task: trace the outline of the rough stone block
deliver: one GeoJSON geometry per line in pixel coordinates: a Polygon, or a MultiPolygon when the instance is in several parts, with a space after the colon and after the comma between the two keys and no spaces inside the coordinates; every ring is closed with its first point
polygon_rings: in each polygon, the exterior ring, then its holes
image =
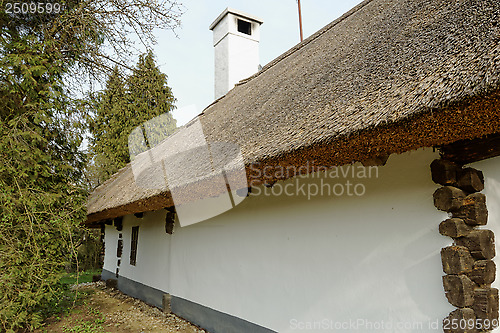
{"type": "Polygon", "coordinates": [[[474,293],[474,303],[472,307],[474,311],[477,318],[478,323],[484,323],[480,330],[485,331],[491,330],[495,328],[493,324],[498,325],[498,316],[499,306],[498,289],[494,288],[484,288],[480,289],[476,289],[474,293]]]}
{"type": "Polygon", "coordinates": [[[476,317],[473,309],[469,308],[461,308],[463,309],[458,309],[450,313],[448,317],[443,320],[443,329],[445,333],[475,333],[479,331],[476,328],[476,317]]]}
{"type": "Polygon", "coordinates": [[[464,307],[468,307],[474,304],[474,293],[475,283],[466,276],[464,275],[444,275],[443,278],[443,284],[446,296],[450,304],[460,308],[464,307]]]}
{"type": "Polygon", "coordinates": [[[472,231],[466,236],[458,238],[455,241],[457,245],[467,247],[474,258],[480,260],[487,259],[491,259],[495,256],[495,252],[494,233],[490,230],[482,229],[478,229],[472,231]]]}
{"type": "Polygon", "coordinates": [[[496,275],[496,267],[495,263],[491,260],[479,260],[474,263],[473,270],[467,274],[469,278],[479,285],[488,285],[494,282],[496,275]]]}
{"type": "Polygon", "coordinates": [[[446,274],[461,274],[469,272],[472,272],[474,265],[474,260],[471,255],[469,251],[466,247],[456,246],[449,246],[441,250],[441,256],[442,260],[443,270],[446,274]]]}
{"type": "Polygon", "coordinates": [[[473,227],[466,224],[462,219],[456,218],[452,218],[444,221],[440,223],[439,228],[439,232],[444,236],[455,238],[465,236],[469,234],[469,232],[473,230],[473,227]]]}
{"type": "Polygon", "coordinates": [[[434,204],[437,209],[448,212],[454,211],[459,209],[463,205],[463,201],[467,195],[464,191],[458,188],[450,186],[445,186],[436,190],[433,195],[434,200],[434,204]]]}
{"type": "Polygon", "coordinates": [[[463,219],[465,223],[466,223],[472,226],[485,225],[487,224],[488,214],[486,203],[486,198],[484,194],[480,193],[474,193],[467,196],[463,201],[463,205],[457,210],[453,212],[453,217],[463,219]]]}
{"type": "Polygon", "coordinates": [[[470,193],[482,191],[484,188],[484,177],[482,171],[477,170],[473,168],[465,168],[458,173],[457,180],[457,186],[465,191],[470,193]]]}
{"type": "Polygon", "coordinates": [[[436,183],[444,186],[451,185],[455,185],[457,181],[457,173],[462,169],[453,162],[441,159],[435,159],[431,164],[431,168],[432,180],[436,183]]]}

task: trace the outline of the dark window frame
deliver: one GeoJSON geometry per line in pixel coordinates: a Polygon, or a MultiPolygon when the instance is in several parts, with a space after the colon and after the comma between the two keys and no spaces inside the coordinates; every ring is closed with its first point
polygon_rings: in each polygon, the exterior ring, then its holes
{"type": "Polygon", "coordinates": [[[134,226],[133,228],[132,226],[131,239],[130,258],[130,265],[131,265],[135,266],[137,261],[137,248],[138,242],[139,226],[134,226]]]}

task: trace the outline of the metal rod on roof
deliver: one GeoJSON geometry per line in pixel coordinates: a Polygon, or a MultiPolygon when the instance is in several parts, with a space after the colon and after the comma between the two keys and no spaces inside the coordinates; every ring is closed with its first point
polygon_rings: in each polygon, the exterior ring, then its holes
{"type": "Polygon", "coordinates": [[[300,0],[297,0],[298,4],[299,23],[300,33],[300,40],[302,43],[303,39],[303,35],[302,20],[301,9],[301,5],[300,0]]]}

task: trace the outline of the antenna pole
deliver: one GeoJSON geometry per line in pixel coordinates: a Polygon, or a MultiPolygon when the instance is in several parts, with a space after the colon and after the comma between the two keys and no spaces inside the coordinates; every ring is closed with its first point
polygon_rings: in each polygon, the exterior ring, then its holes
{"type": "Polygon", "coordinates": [[[303,35],[302,20],[301,9],[301,5],[300,0],[298,0],[298,8],[299,20],[300,36],[300,40],[302,43],[303,39],[303,35]]]}

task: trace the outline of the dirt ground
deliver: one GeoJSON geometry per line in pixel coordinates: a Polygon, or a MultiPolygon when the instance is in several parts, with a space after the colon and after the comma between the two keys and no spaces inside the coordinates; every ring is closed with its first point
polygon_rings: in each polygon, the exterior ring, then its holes
{"type": "Polygon", "coordinates": [[[200,333],[205,331],[172,314],[165,315],[162,311],[143,302],[125,295],[117,290],[106,288],[103,282],[79,285],[76,289],[80,292],[91,294],[79,305],[75,306],[68,315],[50,319],[45,327],[34,332],[39,333],[88,333],[157,332],[161,333],[165,332],[200,333]]]}

